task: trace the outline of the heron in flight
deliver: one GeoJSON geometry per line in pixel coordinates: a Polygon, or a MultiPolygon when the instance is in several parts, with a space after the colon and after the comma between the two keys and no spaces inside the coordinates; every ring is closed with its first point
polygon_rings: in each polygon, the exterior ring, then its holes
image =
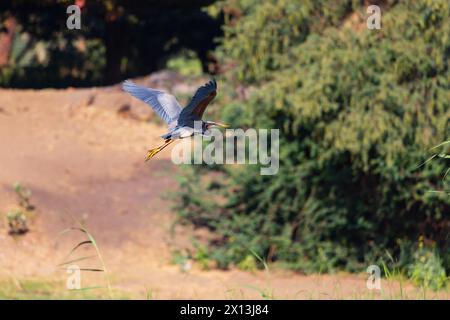
{"type": "Polygon", "coordinates": [[[217,84],[215,80],[210,81],[206,84],[197,89],[196,93],[185,108],[182,108],[174,96],[163,91],[144,87],[137,85],[129,80],[125,80],[122,86],[124,91],[145,102],[151,107],[168,126],[168,132],[161,136],[164,140],[164,144],[156,148],[149,150],[145,160],[147,161],[176,140],[193,136],[195,134],[199,134],[203,135],[207,134],[209,129],[213,127],[218,127],[227,128],[227,125],[212,121],[203,121],[202,117],[205,110],[208,105],[216,96],[217,84]],[[200,130],[194,125],[197,121],[201,123],[200,130]]]}

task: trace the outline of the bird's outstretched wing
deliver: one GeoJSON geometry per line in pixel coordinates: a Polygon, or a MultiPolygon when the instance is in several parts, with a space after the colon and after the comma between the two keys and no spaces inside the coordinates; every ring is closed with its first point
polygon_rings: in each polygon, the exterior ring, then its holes
{"type": "Polygon", "coordinates": [[[125,80],[122,85],[123,90],[129,93],[133,96],[145,102],[150,105],[155,112],[169,125],[179,118],[178,117],[181,111],[181,107],[180,105],[174,96],[163,91],[158,90],[150,88],[139,86],[129,80],[125,80]]]}
{"type": "Polygon", "coordinates": [[[181,111],[180,118],[189,117],[190,115],[194,115],[201,119],[205,110],[208,105],[214,98],[216,96],[217,84],[215,80],[213,80],[199,88],[197,90],[195,94],[187,106],[181,111]]]}

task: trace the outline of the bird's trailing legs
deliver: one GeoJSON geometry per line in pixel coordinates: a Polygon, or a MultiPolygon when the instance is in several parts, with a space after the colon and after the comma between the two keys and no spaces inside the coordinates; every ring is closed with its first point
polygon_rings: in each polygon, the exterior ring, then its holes
{"type": "Polygon", "coordinates": [[[147,161],[152,158],[158,153],[170,144],[176,140],[168,139],[166,140],[165,140],[164,144],[156,148],[148,150],[148,153],[145,159],[145,161],[147,161]]]}

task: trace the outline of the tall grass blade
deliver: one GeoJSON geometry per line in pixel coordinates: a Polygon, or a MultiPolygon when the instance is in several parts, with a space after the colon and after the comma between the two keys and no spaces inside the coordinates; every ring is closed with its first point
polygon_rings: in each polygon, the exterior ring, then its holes
{"type": "Polygon", "coordinates": [[[77,249],[82,246],[86,244],[89,244],[93,242],[90,240],[86,240],[84,241],[83,241],[77,244],[70,252],[68,256],[69,256],[77,249]]]}
{"type": "Polygon", "coordinates": [[[450,140],[446,141],[445,141],[429,149],[430,151],[438,148],[442,146],[450,143],[450,140]]]}
{"type": "Polygon", "coordinates": [[[266,259],[264,259],[257,254],[253,249],[249,248],[249,250],[263,265],[266,271],[269,271],[269,268],[265,260],[266,259]]]}
{"type": "MultiPolygon", "coordinates": [[[[85,234],[89,239],[81,242],[80,242],[74,247],[72,249],[68,255],[68,257],[76,250],[80,247],[84,245],[91,244],[94,248],[97,256],[101,264],[102,268],[79,268],[83,271],[100,272],[105,272],[105,278],[107,285],[107,289],[110,299],[112,299],[112,290],[107,269],[104,260],[97,243],[93,236],[83,224],[76,219],[72,217],[75,222],[80,226],[78,227],[74,227],[68,228],[60,232],[59,235],[67,233],[71,231],[79,231],[85,234]]],[[[85,260],[96,256],[88,256],[86,257],[79,258],[64,262],[57,266],[61,266],[78,261],[85,260]]],[[[102,288],[100,287],[91,287],[94,288],[102,288]]],[[[88,287],[84,289],[89,289],[88,287]]]]}
{"type": "Polygon", "coordinates": [[[60,264],[57,265],[60,266],[61,266],[69,264],[76,262],[85,260],[96,257],[96,255],[90,255],[92,256],[88,256],[79,258],[64,262],[60,264]]]}
{"type": "Polygon", "coordinates": [[[417,166],[415,169],[417,169],[421,167],[433,159],[438,155],[436,154],[433,155],[425,161],[417,166]]]}
{"type": "Polygon", "coordinates": [[[93,286],[84,288],[76,289],[71,289],[71,291],[86,291],[96,289],[103,289],[106,287],[100,286],[93,286]]]}

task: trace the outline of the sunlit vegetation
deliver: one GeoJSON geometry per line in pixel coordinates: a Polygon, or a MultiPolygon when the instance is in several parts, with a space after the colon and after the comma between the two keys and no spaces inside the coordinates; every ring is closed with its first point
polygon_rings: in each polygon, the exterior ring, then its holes
{"type": "Polygon", "coordinates": [[[448,179],[441,179],[448,166],[444,156],[419,167],[430,155],[428,150],[449,138],[450,100],[450,68],[449,63],[450,41],[450,6],[448,1],[383,1],[382,30],[368,30],[365,26],[365,8],[362,1],[266,1],[260,5],[253,1],[224,1],[211,8],[210,12],[226,11],[224,35],[217,53],[226,68],[219,100],[222,119],[236,127],[276,128],[280,130],[280,172],[273,176],[260,176],[258,166],[189,166],[181,179],[176,208],[183,221],[211,230],[216,237],[210,243],[209,257],[220,267],[248,265],[250,249],[273,263],[304,272],[334,272],[338,270],[361,272],[369,265],[383,262],[411,277],[419,284],[426,284],[438,288],[444,286],[450,270],[449,224],[450,198],[446,193],[428,192],[434,190],[449,190],[448,179]],[[346,22],[354,14],[362,17],[359,25],[346,22]]]}

